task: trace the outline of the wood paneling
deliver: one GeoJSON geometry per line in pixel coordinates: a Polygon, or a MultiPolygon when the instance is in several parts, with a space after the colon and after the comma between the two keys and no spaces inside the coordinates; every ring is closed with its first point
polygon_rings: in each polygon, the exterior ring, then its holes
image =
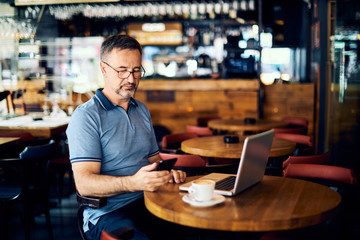
{"type": "Polygon", "coordinates": [[[135,98],[146,104],[151,114],[154,125],[162,125],[168,128],[171,132],[175,133],[184,132],[186,125],[195,125],[197,117],[216,116],[220,116],[224,118],[242,119],[246,117],[258,118],[258,96],[259,82],[256,80],[242,80],[238,79],[236,80],[142,80],[136,94],[135,98]],[[175,91],[175,96],[174,101],[166,102],[162,101],[156,102],[152,101],[148,102],[145,96],[152,91],[175,91]]]}
{"type": "Polygon", "coordinates": [[[314,130],[315,92],[314,84],[310,83],[308,84],[278,84],[274,85],[264,86],[264,90],[263,113],[265,119],[281,120],[284,116],[303,117],[308,119],[309,123],[308,134],[313,136],[314,130]]]}

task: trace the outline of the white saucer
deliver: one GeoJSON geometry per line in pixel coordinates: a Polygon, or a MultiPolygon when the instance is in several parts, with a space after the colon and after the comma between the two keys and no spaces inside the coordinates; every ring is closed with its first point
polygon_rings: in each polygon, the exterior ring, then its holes
{"type": "Polygon", "coordinates": [[[207,207],[215,205],[221,203],[225,201],[225,197],[221,195],[214,195],[213,199],[209,201],[203,202],[197,201],[189,196],[189,194],[183,196],[182,200],[187,203],[188,203],[193,206],[200,207],[207,207]]]}

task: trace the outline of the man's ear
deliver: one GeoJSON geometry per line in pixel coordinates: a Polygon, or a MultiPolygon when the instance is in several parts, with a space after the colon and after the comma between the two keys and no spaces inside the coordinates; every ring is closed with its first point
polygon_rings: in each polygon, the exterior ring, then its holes
{"type": "Polygon", "coordinates": [[[104,76],[106,75],[105,65],[101,60],[100,63],[100,67],[101,71],[104,76]]]}

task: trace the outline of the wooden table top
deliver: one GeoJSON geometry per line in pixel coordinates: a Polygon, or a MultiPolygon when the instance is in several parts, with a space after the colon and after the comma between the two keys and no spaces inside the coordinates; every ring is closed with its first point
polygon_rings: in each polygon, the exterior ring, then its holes
{"type": "Polygon", "coordinates": [[[1,147],[3,145],[7,145],[7,144],[16,142],[21,139],[18,137],[0,137],[0,143],[1,147]]]}
{"type": "MultiPolygon", "coordinates": [[[[293,229],[315,225],[327,220],[334,216],[337,212],[341,199],[341,195],[326,186],[302,180],[289,178],[270,176],[264,176],[263,181],[234,197],[226,197],[226,202],[210,207],[201,208],[192,206],[182,201],[182,197],[188,192],[179,192],[179,184],[168,184],[162,187],[157,192],[145,192],[145,204],[148,210],[153,214],[158,217],[171,222],[192,227],[206,229],[230,231],[269,231],[293,229]]],[[[198,177],[191,177],[187,181],[193,180],[198,177]]]]}
{"type": "Polygon", "coordinates": [[[215,119],[217,120],[212,120],[208,122],[208,127],[212,129],[219,130],[223,130],[232,132],[236,132],[240,133],[241,136],[244,131],[252,131],[257,132],[269,130],[273,128],[284,127],[288,126],[288,123],[279,121],[260,119],[256,120],[256,122],[252,124],[247,123],[246,124],[244,120],[228,119],[215,119]]]}
{"type": "MultiPolygon", "coordinates": [[[[245,137],[240,135],[239,139],[239,143],[224,143],[223,138],[225,136],[207,136],[209,137],[194,138],[186,140],[181,143],[181,150],[187,153],[192,154],[209,157],[228,158],[240,158],[243,148],[245,137]]],[[[294,152],[296,148],[296,143],[291,141],[274,137],[269,157],[276,157],[285,156],[290,154],[294,152]]]]}
{"type": "Polygon", "coordinates": [[[4,120],[0,120],[0,132],[18,132],[16,133],[23,132],[27,132],[31,133],[35,137],[42,137],[49,138],[61,133],[65,131],[67,127],[70,118],[57,119],[49,118],[45,118],[42,120],[35,121],[29,116],[22,116],[4,120]]]}

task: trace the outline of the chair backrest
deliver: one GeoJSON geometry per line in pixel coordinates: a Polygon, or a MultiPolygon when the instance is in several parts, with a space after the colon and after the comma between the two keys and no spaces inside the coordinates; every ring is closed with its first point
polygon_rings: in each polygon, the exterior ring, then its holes
{"type": "Polygon", "coordinates": [[[208,121],[217,119],[221,119],[221,117],[219,116],[212,116],[210,117],[201,117],[197,118],[197,126],[207,127],[207,125],[208,121]]]}
{"type": "Polygon", "coordinates": [[[0,92],[0,101],[4,100],[5,99],[9,96],[10,92],[11,91],[4,91],[0,92]]]}
{"type": "Polygon", "coordinates": [[[20,108],[24,110],[24,100],[23,96],[26,91],[26,89],[20,89],[12,91],[10,95],[11,97],[11,101],[13,110],[15,111],[15,108],[20,108]],[[22,98],[22,100],[20,104],[20,105],[15,104],[14,101],[15,99],[19,99],[17,98],[22,98]]]}
{"type": "Polygon", "coordinates": [[[297,134],[306,135],[307,133],[307,128],[303,127],[299,126],[301,127],[286,127],[278,128],[274,128],[275,133],[284,133],[297,134]]]}
{"type": "Polygon", "coordinates": [[[180,148],[182,140],[183,141],[189,139],[198,137],[197,134],[193,133],[188,133],[184,132],[186,133],[181,133],[165,135],[162,140],[162,145],[161,145],[163,149],[176,149],[180,148]]]}
{"type": "Polygon", "coordinates": [[[8,113],[10,112],[8,98],[9,94],[10,96],[10,91],[3,91],[1,92],[0,93],[0,101],[4,100],[5,98],[6,100],[6,104],[8,113]]]}
{"type": "Polygon", "coordinates": [[[284,122],[289,123],[289,125],[301,126],[302,127],[308,128],[308,120],[306,118],[300,117],[283,117],[282,120],[284,122]]]}
{"type": "Polygon", "coordinates": [[[350,184],[356,184],[356,176],[353,170],[351,169],[336,166],[316,164],[289,164],[286,169],[283,170],[283,177],[305,178],[320,179],[328,180],[345,183],[350,184]]]}
{"type": "Polygon", "coordinates": [[[24,165],[26,170],[25,172],[26,174],[25,179],[27,179],[27,184],[32,187],[36,194],[36,197],[42,201],[48,201],[49,195],[49,182],[48,184],[49,178],[49,166],[51,159],[56,153],[56,145],[54,140],[50,140],[50,142],[46,144],[42,145],[34,146],[27,146],[20,154],[20,159],[25,160],[24,165]]]}
{"type": "Polygon", "coordinates": [[[296,143],[296,150],[294,153],[294,155],[298,156],[305,155],[310,155],[314,154],[313,138],[311,136],[299,134],[283,133],[276,133],[275,131],[275,137],[284,139],[292,141],[296,143]]]}
{"type": "Polygon", "coordinates": [[[55,142],[56,141],[52,140],[47,144],[36,146],[27,146],[24,150],[24,151],[20,153],[20,158],[23,159],[36,159],[47,158],[55,154],[56,146],[55,147],[55,142]]]}
{"type": "Polygon", "coordinates": [[[313,147],[313,140],[311,136],[298,134],[284,133],[276,133],[275,131],[275,137],[285,139],[292,141],[293,141],[299,145],[303,145],[309,147],[313,147]]]}
{"type": "Polygon", "coordinates": [[[25,103],[24,105],[24,109],[25,113],[43,112],[43,109],[41,104],[40,103],[28,104],[30,103],[25,103]]]}
{"type": "Polygon", "coordinates": [[[174,167],[174,169],[185,171],[188,176],[200,175],[203,175],[205,171],[205,167],[207,163],[204,159],[197,155],[184,154],[166,153],[160,153],[160,157],[164,160],[170,159],[172,158],[176,158],[178,159],[174,167]]]}
{"type": "Polygon", "coordinates": [[[177,161],[175,165],[173,166],[178,167],[205,167],[206,163],[206,162],[204,159],[197,155],[183,154],[162,153],[161,153],[159,154],[161,158],[161,159],[165,160],[173,158],[177,158],[177,161]]]}
{"type": "Polygon", "coordinates": [[[285,168],[290,164],[299,164],[303,163],[310,164],[326,164],[330,163],[331,157],[331,156],[330,152],[326,152],[326,153],[314,155],[302,156],[289,156],[283,163],[283,168],[285,168]]]}
{"type": "Polygon", "coordinates": [[[198,126],[190,125],[186,125],[186,132],[189,133],[194,133],[198,135],[199,136],[211,136],[215,133],[210,129],[211,128],[198,126]]]}

